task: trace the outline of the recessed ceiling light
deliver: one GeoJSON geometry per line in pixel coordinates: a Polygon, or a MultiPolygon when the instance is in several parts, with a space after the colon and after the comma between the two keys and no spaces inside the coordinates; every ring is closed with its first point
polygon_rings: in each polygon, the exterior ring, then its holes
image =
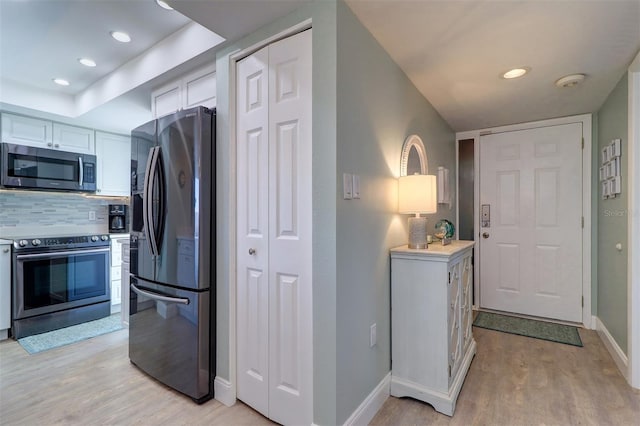
{"type": "Polygon", "coordinates": [[[54,78],[53,81],[55,83],[62,86],[68,86],[70,85],[69,81],[66,80],[61,78],[54,78]]]}
{"type": "Polygon", "coordinates": [[[91,59],[87,58],[79,58],[78,61],[81,64],[88,67],[96,67],[96,62],[91,59]]]}
{"type": "Polygon", "coordinates": [[[585,74],[571,74],[573,75],[568,75],[559,79],[555,82],[556,86],[561,88],[568,87],[572,87],[582,82],[585,78],[585,74]]]}
{"type": "Polygon", "coordinates": [[[173,8],[164,1],[162,0],[156,0],[156,3],[161,7],[167,10],[173,10],[173,8]]]}
{"type": "Polygon", "coordinates": [[[123,43],[131,42],[131,38],[127,33],[119,31],[113,31],[109,34],[116,40],[123,43]]]}
{"type": "Polygon", "coordinates": [[[506,72],[502,75],[502,78],[507,79],[511,79],[520,77],[526,74],[530,69],[530,68],[523,67],[521,68],[515,68],[510,70],[506,72]]]}

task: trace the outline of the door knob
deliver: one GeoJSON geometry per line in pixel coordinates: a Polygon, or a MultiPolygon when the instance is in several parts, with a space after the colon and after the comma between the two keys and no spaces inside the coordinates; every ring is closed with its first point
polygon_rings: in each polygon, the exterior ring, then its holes
{"type": "Polygon", "coordinates": [[[482,235],[482,237],[486,239],[490,237],[488,236],[490,236],[488,232],[484,232],[482,235]]]}
{"type": "Polygon", "coordinates": [[[251,248],[248,250],[249,254],[250,255],[254,255],[256,252],[256,250],[252,248],[251,248]]]}
{"type": "Polygon", "coordinates": [[[9,251],[8,247],[7,249],[6,247],[3,251],[3,253],[8,253],[9,251]]]}

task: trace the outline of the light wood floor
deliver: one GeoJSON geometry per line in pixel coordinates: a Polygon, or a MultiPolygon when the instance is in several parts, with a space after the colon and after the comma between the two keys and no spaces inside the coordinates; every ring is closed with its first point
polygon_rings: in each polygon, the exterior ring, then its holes
{"type": "MultiPolygon", "coordinates": [[[[435,424],[474,425],[640,425],[640,392],[629,387],[594,331],[580,330],[584,349],[481,329],[474,328],[478,351],[461,392],[454,417],[450,418],[434,411],[430,405],[410,399],[389,398],[373,420],[372,425],[426,425],[435,424]]],[[[126,329],[72,345],[30,356],[14,340],[0,341],[0,425],[250,425],[271,424],[268,420],[242,403],[227,408],[216,400],[199,405],[146,376],[128,362],[126,329]]]]}
{"type": "Polygon", "coordinates": [[[273,424],[267,419],[240,402],[229,408],[214,400],[198,405],[188,398],[170,389],[141,372],[128,361],[128,330],[125,329],[67,346],[29,356],[15,340],[0,341],[0,425],[155,425],[250,425],[273,424]]]}
{"type": "Polygon", "coordinates": [[[452,418],[438,413],[429,405],[412,399],[390,397],[372,421],[372,425],[595,425],[640,425],[640,393],[629,386],[621,374],[595,331],[579,330],[584,348],[575,347],[473,327],[473,332],[478,348],[458,399],[456,410],[452,418]]]}

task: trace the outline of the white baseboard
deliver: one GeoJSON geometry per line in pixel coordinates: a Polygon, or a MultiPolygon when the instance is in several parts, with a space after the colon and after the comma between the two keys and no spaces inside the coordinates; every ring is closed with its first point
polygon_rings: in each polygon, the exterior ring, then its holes
{"type": "Polygon", "coordinates": [[[597,327],[598,319],[594,314],[591,318],[591,323],[589,329],[593,330],[597,330],[597,327]]]}
{"type": "Polygon", "coordinates": [[[217,400],[226,406],[233,406],[236,402],[236,397],[234,391],[233,393],[231,382],[216,375],[214,382],[214,396],[216,400],[217,400]]]}
{"type": "Polygon", "coordinates": [[[346,421],[343,425],[348,426],[354,425],[352,426],[366,425],[370,422],[389,396],[390,392],[391,372],[389,372],[369,395],[365,399],[346,421]]]}
{"type": "Polygon", "coordinates": [[[611,355],[616,365],[626,380],[628,380],[629,375],[628,361],[627,357],[614,339],[600,319],[596,317],[596,329],[605,346],[611,355]]]}

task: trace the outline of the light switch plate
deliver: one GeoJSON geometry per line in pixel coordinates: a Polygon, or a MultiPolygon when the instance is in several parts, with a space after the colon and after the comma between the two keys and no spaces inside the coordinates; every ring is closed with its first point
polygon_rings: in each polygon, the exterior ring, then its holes
{"type": "Polygon", "coordinates": [[[343,176],[343,197],[346,201],[353,198],[353,188],[352,175],[348,173],[344,173],[343,176]]]}
{"type": "Polygon", "coordinates": [[[352,198],[355,199],[360,199],[360,179],[359,175],[353,174],[352,177],[352,198]]]}

